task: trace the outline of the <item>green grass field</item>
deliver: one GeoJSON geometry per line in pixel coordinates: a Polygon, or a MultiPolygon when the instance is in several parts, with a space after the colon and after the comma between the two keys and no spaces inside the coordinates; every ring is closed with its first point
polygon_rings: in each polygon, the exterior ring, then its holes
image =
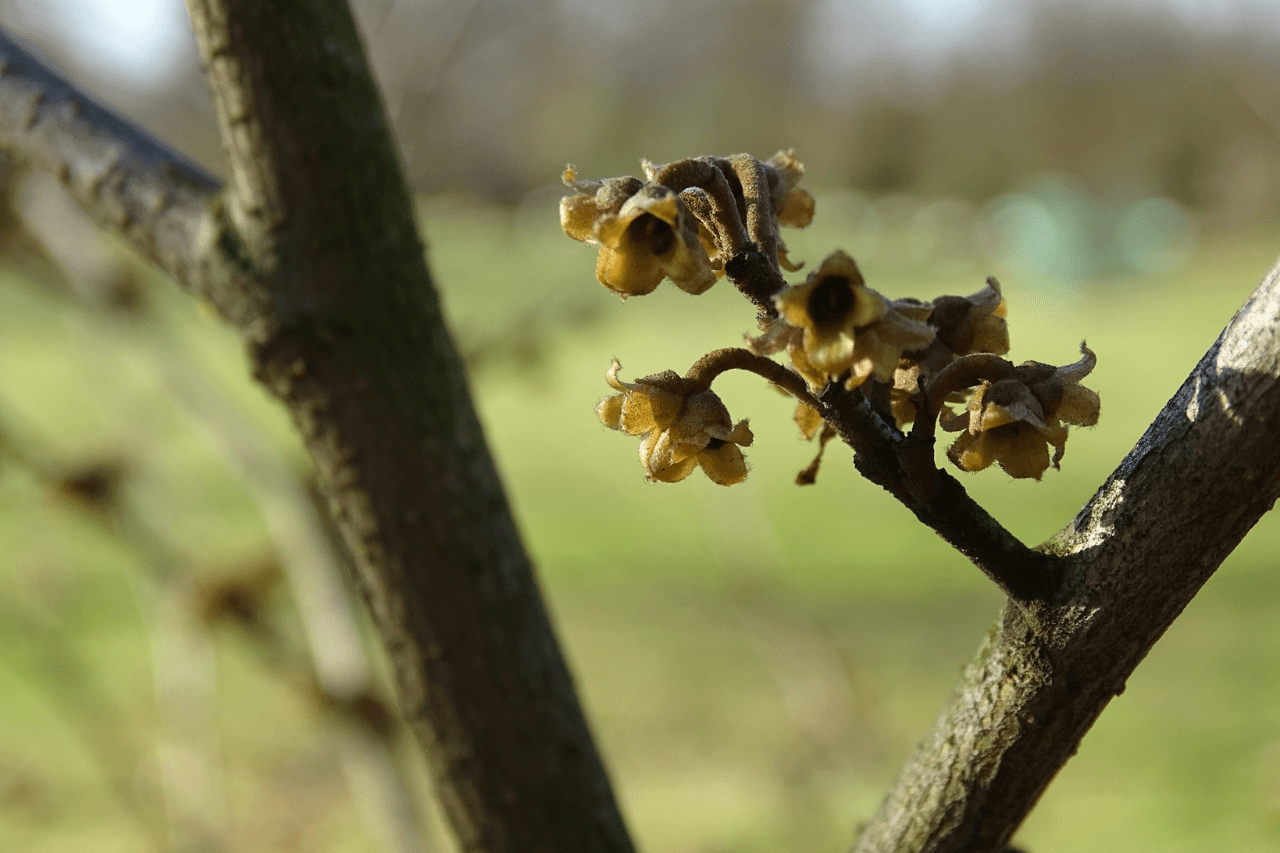
{"type": "MultiPolygon", "coordinates": [[[[624,305],[594,282],[592,251],[557,234],[552,206],[514,216],[450,199],[423,205],[432,265],[463,341],[497,343],[472,379],[483,419],[637,837],[649,851],[841,851],[931,722],[1000,607],[1000,597],[981,574],[851,469],[848,451],[833,443],[816,486],[792,485],[814,452],[791,423],[789,402],[750,377],[728,376],[716,385],[735,418],[750,417],[755,436],[748,482],[726,490],[697,475],[678,485],[645,484],[633,440],[603,428],[594,415],[611,357],[621,359],[624,379],[675,369],[752,331],[752,310],[724,282],[696,300],[668,285],[624,305]]],[[[1280,845],[1280,589],[1273,575],[1280,525],[1268,517],[1249,537],[1136,673],[1018,835],[1032,853],[1270,851],[1280,845]]],[[[11,555],[0,593],[0,850],[140,850],[147,835],[110,791],[112,772],[140,785],[155,776],[155,708],[149,640],[138,612],[149,607],[129,550],[49,497],[16,465],[0,463],[0,554],[11,555]]],[[[981,267],[945,276],[866,262],[867,281],[891,297],[977,291],[990,271],[1002,276],[1016,361],[1072,362],[1084,337],[1100,358],[1090,382],[1104,400],[1100,426],[1072,433],[1063,467],[1040,483],[1013,481],[997,470],[964,477],[973,494],[1024,541],[1038,543],[1069,521],[1135,441],[1273,262],[1279,245],[1272,230],[1208,238],[1190,264],[1167,276],[1064,285],[981,267]]],[[[247,494],[174,407],[150,348],[127,329],[59,307],[10,272],[0,278],[0,413],[69,461],[120,455],[132,464],[128,495],[208,574],[262,551],[266,530],[247,494]]],[[[328,748],[305,707],[233,635],[215,637],[217,740],[225,768],[220,797],[235,850],[370,851],[328,748]]],[[[152,291],[165,323],[185,345],[183,366],[206,372],[288,454],[301,458],[282,415],[246,378],[236,342],[165,283],[152,291]]],[[[793,255],[814,265],[843,239],[839,222],[823,223],[821,193],[815,229],[787,236],[793,255]]]]}

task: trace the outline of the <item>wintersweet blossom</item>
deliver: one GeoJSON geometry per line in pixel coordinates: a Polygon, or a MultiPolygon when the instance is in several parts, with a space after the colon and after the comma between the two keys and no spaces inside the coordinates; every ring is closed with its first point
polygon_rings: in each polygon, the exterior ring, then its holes
{"type": "MultiPolygon", "coordinates": [[[[993,276],[982,290],[969,296],[941,296],[928,303],[911,300],[898,300],[905,310],[914,311],[914,316],[925,321],[935,332],[935,340],[925,349],[901,360],[894,373],[890,396],[892,413],[900,429],[914,420],[923,383],[957,358],[976,353],[1006,354],[1010,347],[1006,316],[1007,308],[998,282],[993,276]]],[[[965,402],[963,398],[949,402],[965,402]]]]}
{"type": "Polygon", "coordinates": [[[980,471],[995,462],[1012,477],[1040,479],[1051,463],[1057,469],[1064,454],[1068,425],[1089,426],[1096,424],[1100,414],[1100,399],[1097,393],[1079,384],[1096,364],[1096,355],[1082,343],[1083,359],[1073,364],[1057,368],[1037,362],[1026,362],[1016,368],[1017,378],[985,382],[976,389],[964,412],[954,413],[945,410],[938,423],[947,431],[963,431],[948,451],[948,457],[964,471],[980,471]],[[1051,459],[1048,448],[1051,444],[1055,448],[1051,459]]]}
{"type": "Polygon", "coordinates": [[[773,298],[780,316],[772,328],[754,344],[760,351],[776,351],[786,345],[794,366],[815,390],[847,372],[846,388],[855,388],[873,376],[882,381],[890,380],[904,352],[926,348],[934,339],[934,331],[917,317],[916,306],[892,301],[867,286],[853,259],[841,250],[829,255],[804,283],[787,287],[773,298]]]}
{"type": "Polygon", "coordinates": [[[663,482],[677,482],[687,477],[698,466],[714,483],[733,486],[747,476],[746,461],[739,447],[752,445],[753,437],[746,419],[734,424],[723,403],[715,393],[669,371],[641,378],[632,384],[618,379],[620,364],[615,358],[607,375],[609,385],[620,392],[603,400],[596,409],[604,426],[641,438],[639,454],[647,479],[663,482]]]}
{"type": "Polygon", "coordinates": [[[678,287],[692,294],[702,294],[716,282],[716,276],[699,233],[699,223],[687,210],[678,193],[665,186],[643,183],[634,178],[618,178],[601,181],[579,181],[570,166],[563,175],[564,183],[581,194],[561,199],[561,226],[569,237],[599,247],[597,259],[597,278],[602,284],[623,298],[651,293],[664,278],[670,278],[678,287]]]}

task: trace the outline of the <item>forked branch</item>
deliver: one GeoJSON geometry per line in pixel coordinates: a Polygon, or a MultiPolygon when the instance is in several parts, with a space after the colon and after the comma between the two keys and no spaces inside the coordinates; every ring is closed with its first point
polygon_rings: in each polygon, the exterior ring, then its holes
{"type": "Polygon", "coordinates": [[[1231,551],[1280,495],[1280,445],[1273,439],[1280,426],[1280,269],[1269,274],[1130,453],[1071,524],[1036,550],[1061,562],[1067,596],[1058,602],[1007,608],[998,630],[979,651],[940,717],[857,844],[858,853],[999,852],[1112,697],[1121,693],[1131,672],[1231,551]]]}
{"type": "MultiPolygon", "coordinates": [[[[627,851],[631,848],[474,414],[459,360],[441,319],[391,142],[349,13],[340,2],[192,0],[192,11],[232,165],[230,191],[220,196],[207,175],[85,99],[11,42],[0,40],[0,147],[60,177],[88,209],[218,308],[244,334],[259,377],[293,412],[360,568],[364,590],[390,649],[410,722],[428,747],[447,811],[466,851],[627,851]]],[[[1280,348],[1275,329],[1280,303],[1274,270],[1127,458],[1072,524],[1039,549],[1025,549],[933,466],[931,449],[896,431],[868,396],[829,384],[819,399],[823,414],[858,452],[857,466],[982,566],[1015,601],[968,671],[942,716],[859,841],[859,851],[999,851],[1103,708],[1170,623],[1280,493],[1280,348]]],[[[758,217],[767,203],[787,202],[793,181],[774,200],[763,195],[768,176],[734,163],[720,174],[743,185],[743,229],[722,229],[727,255],[716,259],[768,318],[777,311],[782,248],[758,217]]],[[[705,184],[665,190],[706,212],[726,208],[722,185],[710,174],[705,184]]],[[[684,241],[683,284],[691,293],[710,286],[711,259],[697,267],[695,242],[684,241]]],[[[699,236],[695,226],[671,213],[670,232],[645,231],[646,239],[699,236]]],[[[748,441],[750,432],[733,425],[713,450],[748,441]]],[[[666,194],[653,192],[649,211],[676,210],[666,194]]],[[[650,284],[630,276],[614,282],[619,293],[650,284]]],[[[831,378],[859,369],[843,363],[831,378]]],[[[893,304],[905,316],[920,306],[893,304]]]]}

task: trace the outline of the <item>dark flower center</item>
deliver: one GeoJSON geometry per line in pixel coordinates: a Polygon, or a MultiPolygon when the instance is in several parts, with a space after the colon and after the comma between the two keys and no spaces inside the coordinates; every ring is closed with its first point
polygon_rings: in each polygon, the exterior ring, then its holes
{"type": "Polygon", "coordinates": [[[635,219],[628,227],[629,236],[656,256],[664,256],[675,246],[676,238],[673,227],[663,220],[651,214],[645,213],[635,219]]]}
{"type": "Polygon", "coordinates": [[[829,327],[843,325],[853,308],[855,295],[849,280],[842,276],[830,276],[819,283],[811,290],[807,303],[807,311],[816,327],[829,327]]]}
{"type": "Polygon", "coordinates": [[[973,327],[966,328],[965,322],[972,307],[971,303],[963,297],[943,296],[935,300],[933,310],[927,323],[935,329],[937,338],[953,352],[958,353],[967,352],[973,336],[973,327]],[[967,332],[968,341],[962,337],[962,332],[967,332]]]}

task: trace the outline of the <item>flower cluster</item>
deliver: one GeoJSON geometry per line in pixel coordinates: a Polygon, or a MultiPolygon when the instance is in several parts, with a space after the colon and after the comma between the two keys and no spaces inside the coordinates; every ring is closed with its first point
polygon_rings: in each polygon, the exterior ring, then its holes
{"type": "Polygon", "coordinates": [[[606,377],[609,385],[620,392],[600,402],[596,411],[605,426],[632,436],[641,436],[639,455],[648,480],[678,483],[700,466],[712,481],[722,485],[732,485],[745,479],[747,472],[745,460],[739,446],[751,446],[753,437],[746,420],[733,423],[725,406],[716,394],[671,371],[644,377],[633,383],[622,382],[618,377],[621,364],[615,359],[606,377]]]}
{"type": "Polygon", "coordinates": [[[804,168],[791,152],[779,152],[763,162],[742,154],[727,158],[703,157],[662,165],[643,162],[647,182],[631,176],[592,181],[579,180],[572,165],[563,174],[563,182],[579,194],[562,199],[560,207],[561,227],[571,238],[598,247],[597,279],[622,298],[651,293],[665,277],[695,296],[708,290],[724,272],[725,264],[749,243],[771,248],[777,263],[794,270],[777,229],[781,225],[804,227],[813,219],[814,198],[797,186],[804,168]]]}
{"type": "Polygon", "coordinates": [[[1082,343],[1083,357],[1074,364],[1058,367],[1030,361],[1013,368],[1012,376],[994,381],[983,380],[971,397],[964,411],[957,413],[944,409],[939,422],[944,430],[962,433],[948,451],[948,456],[960,469],[978,472],[995,462],[1012,477],[1040,479],[1051,463],[1056,470],[1065,451],[1067,425],[1094,426],[1100,415],[1100,399],[1097,393],[1078,383],[1093,370],[1097,356],[1082,343]],[[1055,449],[1051,460],[1048,450],[1050,444],[1055,449]]]}
{"type": "MultiPolygon", "coordinates": [[[[561,225],[568,236],[597,247],[597,278],[622,298],[651,293],[665,277],[690,294],[701,294],[724,276],[756,306],[761,335],[748,339],[748,350],[716,351],[725,365],[709,371],[696,367],[683,377],[669,370],[627,384],[618,379],[618,361],[606,375],[616,394],[599,404],[598,413],[604,425],[641,439],[640,457],[648,479],[675,483],[700,466],[713,481],[726,485],[742,481],[747,469],[740,449],[753,441],[746,420],[735,424],[709,382],[723,368],[755,371],[799,400],[795,421],[806,438],[827,440],[835,434],[827,402],[843,395],[861,396],[882,421],[881,436],[893,435],[914,422],[913,432],[932,437],[935,424],[960,435],[946,455],[960,469],[977,472],[995,463],[1015,478],[1038,478],[1063,458],[1068,425],[1095,425],[1100,411],[1099,395],[1079,384],[1097,360],[1086,347],[1082,361],[1060,368],[1029,361],[1017,367],[1002,358],[1010,349],[1006,302],[994,277],[972,295],[892,299],[869,287],[853,258],[837,249],[801,282],[789,285],[782,276],[801,267],[790,260],[779,227],[807,227],[814,215],[814,198],[798,186],[805,169],[792,152],[779,152],[764,161],[747,155],[693,158],[663,165],[643,163],[644,176],[584,181],[569,166],[563,180],[577,194],[561,200],[561,225]],[[768,358],[784,352],[789,363],[785,368],[768,358]]],[[[799,479],[811,483],[816,462],[799,479]]]]}
{"type": "Polygon", "coordinates": [[[600,247],[597,259],[597,276],[600,282],[623,298],[650,293],[667,277],[691,294],[702,294],[717,281],[706,250],[699,237],[698,226],[676,193],[661,185],[643,184],[633,177],[592,182],[577,181],[571,166],[564,174],[564,182],[584,194],[563,199],[561,205],[561,227],[570,237],[600,247]]]}

